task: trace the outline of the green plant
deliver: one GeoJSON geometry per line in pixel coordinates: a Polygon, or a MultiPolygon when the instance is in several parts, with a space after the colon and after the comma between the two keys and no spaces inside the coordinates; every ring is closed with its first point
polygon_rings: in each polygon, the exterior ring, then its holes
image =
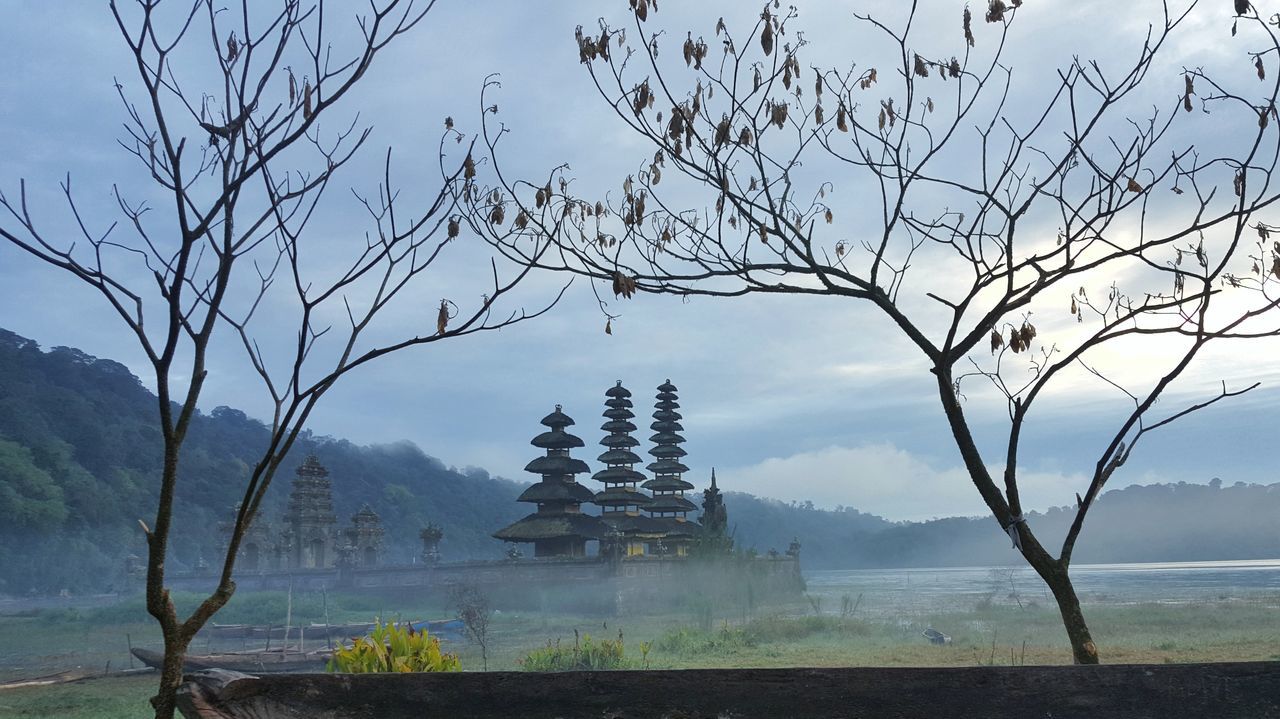
{"type": "Polygon", "coordinates": [[[430,636],[426,630],[416,631],[409,625],[399,627],[392,623],[383,624],[379,620],[368,636],[355,639],[352,646],[337,649],[327,667],[330,672],[355,673],[393,672],[398,673],[460,671],[460,662],[456,654],[441,652],[439,638],[430,636]]]}
{"type": "MultiPolygon", "coordinates": [[[[523,670],[530,671],[546,672],[567,671],[595,671],[620,669],[627,666],[623,636],[620,630],[616,640],[595,640],[588,634],[583,634],[580,639],[576,629],[573,647],[562,647],[558,639],[553,643],[548,641],[546,646],[532,651],[518,662],[523,670]]],[[[642,644],[642,653],[647,657],[648,650],[642,644]]]]}

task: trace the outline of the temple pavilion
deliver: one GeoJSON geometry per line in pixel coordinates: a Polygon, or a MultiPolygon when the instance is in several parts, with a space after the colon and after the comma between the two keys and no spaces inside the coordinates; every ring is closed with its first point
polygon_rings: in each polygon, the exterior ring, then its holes
{"type": "MultiPolygon", "coordinates": [[[[575,422],[564,414],[560,405],[541,422],[551,429],[532,439],[532,445],[546,450],[547,454],[530,462],[526,470],[542,476],[542,480],[526,489],[517,501],[537,503],[539,510],[492,535],[509,543],[533,543],[535,557],[585,557],[587,541],[601,541],[601,553],[622,557],[687,555],[693,542],[702,535],[702,527],[687,517],[697,506],[684,495],[694,486],[682,477],[689,469],[681,461],[686,455],[676,387],[668,380],[657,388],[650,451],[653,461],[644,468],[653,474],[651,479],[635,467],[643,461],[634,449],[641,443],[631,435],[635,430],[632,394],[619,381],[605,392],[603,452],[597,459],[605,466],[591,477],[604,486],[595,494],[575,481],[572,476],[589,471],[585,462],[568,456],[571,449],[584,446],[581,439],[563,430],[575,422]],[[581,505],[589,503],[601,507],[599,516],[584,514],[581,505]]],[[[713,487],[717,501],[720,493],[713,487]]]]}
{"type": "Polygon", "coordinates": [[[494,533],[494,537],[510,542],[533,543],[535,557],[586,557],[586,541],[604,539],[609,532],[608,526],[598,517],[581,513],[581,504],[594,502],[595,494],[574,480],[574,475],[590,471],[585,462],[570,456],[570,450],[585,446],[582,439],[564,430],[575,422],[563,412],[561,405],[556,405],[555,410],[540,422],[549,429],[534,438],[530,444],[546,451],[545,456],[535,458],[525,467],[526,471],[540,475],[542,480],[528,487],[516,500],[536,504],[535,512],[494,533]]]}

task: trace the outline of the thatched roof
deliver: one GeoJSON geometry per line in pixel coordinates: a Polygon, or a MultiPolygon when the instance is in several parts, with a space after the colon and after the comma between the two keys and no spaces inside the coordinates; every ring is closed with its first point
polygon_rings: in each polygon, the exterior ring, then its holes
{"type": "Polygon", "coordinates": [[[526,542],[566,538],[603,539],[608,533],[610,528],[598,517],[580,514],[547,515],[534,513],[496,532],[492,536],[503,541],[526,542]]]}

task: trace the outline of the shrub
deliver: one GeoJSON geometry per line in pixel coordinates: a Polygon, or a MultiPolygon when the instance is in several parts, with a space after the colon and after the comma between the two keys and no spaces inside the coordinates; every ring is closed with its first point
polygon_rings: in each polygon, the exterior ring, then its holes
{"type": "Polygon", "coordinates": [[[588,634],[583,634],[580,641],[576,629],[573,647],[562,647],[558,639],[553,643],[549,641],[546,646],[532,651],[518,662],[522,669],[537,672],[614,670],[624,668],[628,665],[625,656],[623,636],[621,630],[616,640],[595,640],[588,634]]]}
{"type": "Polygon", "coordinates": [[[393,623],[383,624],[379,621],[367,637],[356,638],[351,647],[342,647],[336,650],[328,666],[329,672],[356,673],[393,672],[398,673],[460,671],[460,662],[456,654],[441,652],[439,638],[429,636],[427,630],[415,631],[409,624],[399,628],[393,623]]]}

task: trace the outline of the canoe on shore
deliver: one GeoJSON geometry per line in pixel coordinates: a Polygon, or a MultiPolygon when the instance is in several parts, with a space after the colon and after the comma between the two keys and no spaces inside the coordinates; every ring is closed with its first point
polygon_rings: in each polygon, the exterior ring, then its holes
{"type": "MultiPolygon", "coordinates": [[[[221,669],[249,674],[276,673],[311,673],[324,671],[330,656],[328,652],[309,653],[305,654],[272,651],[213,654],[204,655],[188,654],[184,661],[184,672],[192,672],[209,669],[221,669]]],[[[132,648],[132,654],[148,666],[160,669],[163,663],[163,653],[140,648],[132,648]]]]}

